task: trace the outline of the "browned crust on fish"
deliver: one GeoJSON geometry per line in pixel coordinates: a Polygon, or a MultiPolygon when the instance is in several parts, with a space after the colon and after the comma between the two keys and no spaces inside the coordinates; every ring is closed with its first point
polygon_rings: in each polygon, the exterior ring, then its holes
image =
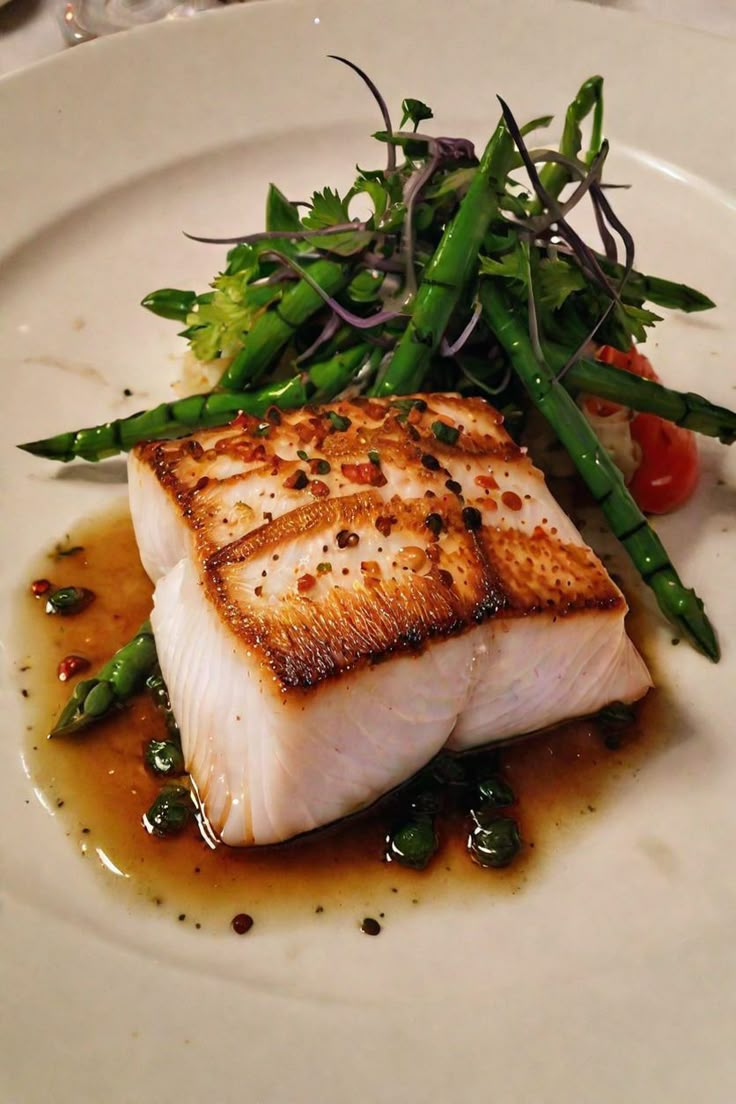
{"type": "MultiPolygon", "coordinates": [[[[210,597],[245,647],[259,652],[282,688],[309,688],[364,663],[376,663],[396,653],[419,650],[429,642],[461,633],[492,618],[506,619],[552,612],[561,618],[581,611],[621,609],[624,601],[594,556],[587,549],[561,543],[542,533],[528,535],[513,529],[467,532],[459,505],[448,505],[442,514],[445,527],[439,542],[439,562],[428,561],[424,573],[409,570],[332,588],[316,601],[293,589],[275,606],[242,603],[235,597],[239,565],[314,533],[333,545],[336,532],[347,529],[360,533],[378,520],[386,506],[374,492],[309,504],[278,519],[241,540],[232,543],[204,561],[204,574],[210,597]]],[[[420,502],[391,504],[392,513],[408,542],[420,546],[426,539],[426,506],[420,502]]]]}
{"type": "Polygon", "coordinates": [[[466,458],[488,460],[488,470],[523,465],[525,477],[541,478],[523,453],[503,430],[500,417],[484,400],[428,395],[425,409],[383,401],[342,402],[278,416],[278,424],[263,433],[268,420],[242,419],[242,424],[198,432],[185,440],[139,446],[137,454],[171,496],[195,536],[199,563],[209,598],[240,642],[260,659],[281,690],[309,690],[345,672],[465,631],[483,622],[551,614],[563,618],[588,611],[621,611],[625,601],[594,554],[586,547],[564,543],[548,530],[471,524],[462,497],[447,487],[448,467],[466,458]],[[222,509],[215,500],[223,486],[241,481],[246,500],[248,486],[276,474],[281,482],[305,464],[279,457],[279,442],[307,437],[311,429],[315,435],[302,443],[307,454],[329,460],[333,485],[342,464],[364,463],[370,450],[376,450],[385,464],[407,469],[429,497],[387,501],[374,488],[341,487],[339,495],[313,498],[303,489],[294,491],[294,508],[218,549],[208,533],[222,509]],[[388,512],[406,544],[418,549],[419,568],[410,570],[395,561],[344,583],[341,579],[311,595],[294,585],[275,600],[243,599],[237,580],[249,561],[275,555],[306,537],[319,537],[319,544],[333,547],[339,532],[365,533],[380,527],[388,512]],[[223,455],[239,460],[247,470],[221,479],[199,474],[223,455]],[[438,441],[431,427],[437,419],[462,431],[454,445],[438,441]],[[326,410],[351,419],[349,428],[336,432],[327,419],[326,410]],[[433,535],[426,519],[431,512],[441,518],[441,531],[433,535]]]}

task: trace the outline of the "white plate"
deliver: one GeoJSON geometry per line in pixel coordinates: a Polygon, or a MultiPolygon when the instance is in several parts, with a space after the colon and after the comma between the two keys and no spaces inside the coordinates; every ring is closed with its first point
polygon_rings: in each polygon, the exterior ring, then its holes
{"type": "MultiPolygon", "coordinates": [[[[145,913],[114,906],[33,794],[20,760],[22,717],[10,646],[5,655],[0,776],[2,807],[3,1099],[10,1101],[310,1102],[451,1100],[726,1102],[736,1094],[736,998],[734,837],[736,776],[734,645],[736,614],[731,568],[734,462],[711,444],[699,501],[661,527],[684,574],[698,586],[721,630],[725,658],[717,668],[682,646],[665,657],[678,703],[679,738],[619,790],[606,815],[592,819],[519,895],[418,909],[370,941],[344,921],[260,932],[257,940],[197,935],[145,913]]],[[[308,4],[253,5],[98,41],[0,83],[5,153],[0,178],[0,309],[2,313],[2,544],[8,592],[27,582],[25,564],[43,542],[108,499],[109,488],[12,451],[8,444],[127,411],[123,386],[164,398],[176,369],[174,327],[139,310],[140,296],[159,285],[203,286],[221,255],[183,240],[181,228],[217,234],[257,227],[270,178],[292,195],[327,183],[346,184],[356,163],[369,163],[375,112],[361,85],[324,55],[345,54],[369,68],[393,105],[409,94],[433,104],[439,130],[483,137],[494,123],[497,90],[524,116],[562,109],[581,79],[598,69],[607,76],[607,113],[618,175],[637,185],[621,204],[638,236],[642,266],[704,287],[722,304],[714,315],[669,320],[657,332],[657,364],[671,381],[729,403],[736,381],[731,356],[734,326],[733,207],[724,191],[734,179],[734,143],[723,143],[722,109],[736,102],[730,44],[580,5],[537,3],[313,0],[308,4]]],[[[1,611],[7,627],[13,603],[6,593],[1,611]]]]}

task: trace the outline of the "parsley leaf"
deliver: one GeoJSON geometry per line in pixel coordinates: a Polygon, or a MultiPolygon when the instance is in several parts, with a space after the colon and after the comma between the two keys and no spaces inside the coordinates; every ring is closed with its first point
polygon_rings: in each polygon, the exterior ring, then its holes
{"type": "Polygon", "coordinates": [[[542,260],[539,264],[535,290],[538,298],[538,303],[542,306],[556,311],[564,304],[570,294],[576,291],[584,290],[586,286],[586,281],[582,272],[576,267],[558,259],[547,258],[542,260]]]}
{"type": "Polygon", "coordinates": [[[480,256],[480,274],[499,277],[519,281],[525,285],[528,283],[528,260],[521,245],[517,243],[514,248],[498,260],[485,256],[480,256]]]}
{"type": "MultiPolygon", "coordinates": [[[[305,228],[312,229],[324,229],[352,221],[348,210],[352,192],[342,199],[338,192],[328,187],[321,192],[315,192],[312,197],[312,207],[302,221],[305,228]]],[[[362,250],[369,244],[372,234],[368,232],[358,230],[311,239],[312,245],[342,256],[348,256],[362,250]]]]}
{"type": "Polygon", "coordinates": [[[214,289],[209,302],[198,301],[186,320],[189,328],[187,333],[192,351],[199,360],[207,361],[222,355],[229,356],[238,351],[242,345],[244,336],[265,307],[282,293],[277,285],[252,286],[249,282],[256,271],[250,267],[232,275],[226,272],[217,276],[212,285],[214,289]]]}
{"type": "Polygon", "coordinates": [[[409,98],[405,98],[402,103],[402,116],[399,129],[403,129],[407,121],[411,122],[416,130],[420,122],[434,117],[432,109],[418,99],[409,98]]]}

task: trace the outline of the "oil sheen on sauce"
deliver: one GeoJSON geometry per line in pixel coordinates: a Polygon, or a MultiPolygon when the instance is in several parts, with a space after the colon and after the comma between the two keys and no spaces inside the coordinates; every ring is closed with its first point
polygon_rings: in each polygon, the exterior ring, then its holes
{"type": "Polygon", "coordinates": [[[575,722],[499,750],[500,770],[516,793],[517,803],[509,812],[518,821],[524,848],[512,866],[503,870],[478,868],[465,851],[468,827],[463,818],[450,818],[438,824],[441,848],[428,868],[420,873],[384,861],[386,831],[392,820],[391,800],[355,818],[279,847],[248,849],[208,846],[194,824],[181,835],[162,840],[147,833],[141,820],[163,784],[143,767],[143,748],[150,738],[164,735],[163,720],[145,693],[128,707],[76,737],[49,740],[46,735],[74,683],[57,680],[57,664],[70,653],[89,659],[93,672],[131,636],[150,612],[152,587],[141,567],[128,513],[120,506],[116,512],[79,526],[64,539],[63,552],[82,546],[66,555],[53,552],[29,567],[28,590],[23,599],[23,654],[18,657],[19,686],[28,702],[27,751],[35,779],[79,854],[130,904],[138,898],[174,920],[207,929],[225,929],[239,913],[268,921],[269,927],[337,911],[352,925],[365,916],[389,919],[400,911],[444,899],[463,901],[476,894],[517,893],[566,847],[575,846],[575,832],[613,796],[616,786],[632,784],[640,762],[663,743],[661,692],[650,694],[618,749],[608,748],[593,722],[575,722]],[[31,595],[31,580],[46,577],[55,585],[85,586],[96,594],[95,602],[77,616],[48,616],[44,600],[31,595]]]}

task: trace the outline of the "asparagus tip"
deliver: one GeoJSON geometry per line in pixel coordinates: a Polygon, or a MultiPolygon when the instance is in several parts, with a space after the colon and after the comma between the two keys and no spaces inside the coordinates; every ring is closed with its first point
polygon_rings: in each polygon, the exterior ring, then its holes
{"type": "Polygon", "coordinates": [[[41,440],[23,443],[16,446],[20,449],[32,455],[44,458],[48,458],[52,455],[49,449],[49,441],[45,439],[41,440]]]}

